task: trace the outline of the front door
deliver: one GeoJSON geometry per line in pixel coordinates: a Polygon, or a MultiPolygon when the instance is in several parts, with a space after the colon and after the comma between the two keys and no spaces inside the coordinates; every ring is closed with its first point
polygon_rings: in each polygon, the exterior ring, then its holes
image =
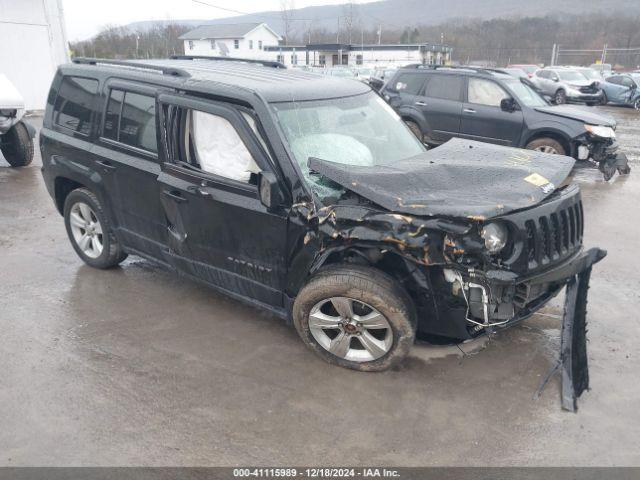
{"type": "Polygon", "coordinates": [[[523,124],[523,113],[519,108],[514,111],[503,111],[500,106],[503,99],[512,98],[502,87],[492,80],[472,77],[468,77],[466,101],[463,105],[460,133],[461,137],[482,141],[510,146],[518,146],[523,124]]]}
{"type": "Polygon", "coordinates": [[[163,152],[165,160],[159,180],[161,201],[165,214],[169,261],[180,270],[214,285],[231,294],[276,307],[283,305],[282,293],[286,269],[287,212],[269,212],[259,199],[256,178],[257,172],[273,170],[267,154],[258,139],[255,119],[250,112],[242,112],[232,105],[199,99],[166,95],[161,97],[161,120],[166,141],[163,152]]]}

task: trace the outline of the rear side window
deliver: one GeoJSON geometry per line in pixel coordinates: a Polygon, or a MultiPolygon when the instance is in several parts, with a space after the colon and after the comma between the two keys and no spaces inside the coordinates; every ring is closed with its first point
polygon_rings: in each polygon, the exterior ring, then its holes
{"type": "Polygon", "coordinates": [[[460,101],[460,96],[463,80],[462,76],[443,74],[445,75],[432,75],[426,86],[425,93],[426,97],[456,101],[460,101]]]}
{"type": "Polygon", "coordinates": [[[109,98],[103,131],[103,137],[137,148],[145,150],[157,154],[156,123],[156,106],[154,97],[133,92],[112,89],[109,98]]]}
{"type": "Polygon", "coordinates": [[[89,135],[91,131],[91,127],[94,116],[96,97],[98,89],[98,81],[94,79],[66,76],[63,79],[54,104],[53,115],[53,123],[59,126],[82,135],[89,135]]]}
{"type": "Polygon", "coordinates": [[[424,75],[416,74],[407,73],[399,75],[396,81],[396,91],[402,92],[413,95],[418,95],[420,92],[425,81],[424,75]]]}
{"type": "Polygon", "coordinates": [[[541,78],[550,78],[549,71],[544,70],[540,70],[536,72],[536,76],[537,76],[541,78]]]}

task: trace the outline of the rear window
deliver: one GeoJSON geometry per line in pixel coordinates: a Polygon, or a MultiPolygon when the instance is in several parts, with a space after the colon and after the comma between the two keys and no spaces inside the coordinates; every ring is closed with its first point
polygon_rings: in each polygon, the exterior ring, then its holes
{"type": "Polygon", "coordinates": [[[397,78],[395,87],[397,91],[402,92],[413,95],[418,95],[420,92],[425,81],[424,75],[419,74],[407,73],[403,73],[405,74],[400,74],[397,78]]]}
{"type": "Polygon", "coordinates": [[[66,76],[63,79],[54,104],[53,115],[53,120],[54,124],[76,133],[83,135],[89,135],[91,131],[91,127],[94,116],[96,97],[98,89],[98,80],[79,77],[66,76]]]}
{"type": "Polygon", "coordinates": [[[145,150],[157,154],[156,124],[155,120],[156,114],[155,97],[116,89],[112,89],[109,98],[103,131],[103,137],[137,148],[145,150]]]}
{"type": "Polygon", "coordinates": [[[461,76],[445,74],[443,75],[431,75],[431,77],[427,83],[425,90],[425,96],[432,98],[456,101],[460,101],[461,91],[463,80],[461,76]]]}

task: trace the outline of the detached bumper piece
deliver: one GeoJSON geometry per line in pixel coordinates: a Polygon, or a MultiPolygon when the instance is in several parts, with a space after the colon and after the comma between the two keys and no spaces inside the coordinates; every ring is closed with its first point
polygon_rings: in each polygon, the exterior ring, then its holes
{"type": "Polygon", "coordinates": [[[618,144],[614,140],[607,143],[602,142],[593,144],[590,149],[592,158],[598,163],[598,168],[603,174],[605,181],[607,181],[611,179],[617,170],[622,176],[630,173],[631,169],[629,165],[627,156],[623,153],[618,152],[618,144]]]}
{"type": "Polygon", "coordinates": [[[562,323],[560,357],[558,362],[547,375],[535,396],[539,395],[554,373],[560,370],[562,383],[561,396],[562,409],[576,413],[577,409],[577,400],[585,390],[589,390],[589,379],[587,349],[586,326],[587,299],[592,266],[606,256],[606,251],[595,248],[588,251],[580,260],[580,268],[569,279],[567,284],[563,319],[562,323]]]}

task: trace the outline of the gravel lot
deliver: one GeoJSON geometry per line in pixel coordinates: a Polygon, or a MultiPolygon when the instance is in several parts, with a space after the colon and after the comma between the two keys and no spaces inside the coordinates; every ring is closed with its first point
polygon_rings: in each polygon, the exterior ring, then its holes
{"type": "Polygon", "coordinates": [[[466,346],[467,354],[454,347],[415,346],[413,355],[399,370],[367,375],[330,366],[314,356],[280,320],[173,275],[151,263],[131,256],[120,269],[100,272],[82,264],[68,242],[61,217],[57,214],[41,180],[39,157],[26,169],[12,169],[0,158],[0,461],[0,465],[294,465],[601,465],[640,465],[640,385],[639,318],[640,292],[640,113],[629,109],[600,106],[619,120],[618,136],[632,162],[632,175],[605,183],[596,169],[578,169],[574,178],[582,185],[586,216],[586,244],[608,249],[609,256],[594,268],[589,303],[591,390],[582,396],[578,415],[560,411],[559,378],[552,380],[538,401],[531,397],[558,354],[561,299],[557,299],[539,316],[477,345],[466,346]]]}

